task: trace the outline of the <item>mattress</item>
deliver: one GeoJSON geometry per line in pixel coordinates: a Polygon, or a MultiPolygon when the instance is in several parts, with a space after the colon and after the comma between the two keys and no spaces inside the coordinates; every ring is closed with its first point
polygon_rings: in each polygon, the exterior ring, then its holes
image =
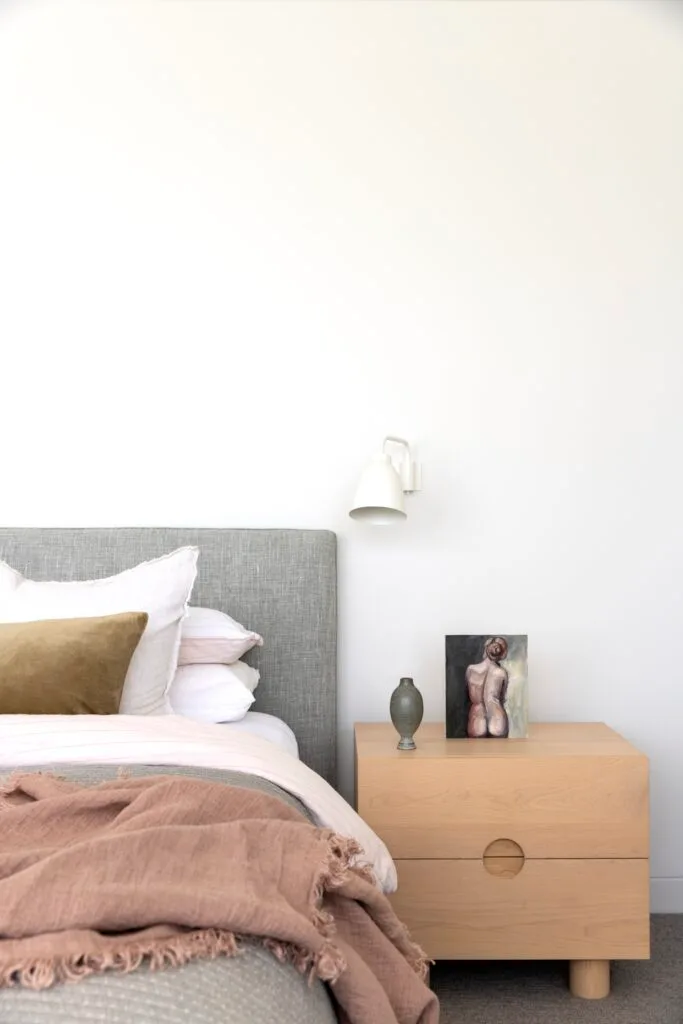
{"type": "MultiPolygon", "coordinates": [[[[152,972],[143,966],[130,974],[108,973],[86,977],[77,984],[63,984],[39,991],[18,988],[0,989],[0,1024],[198,1024],[335,1024],[337,1018],[325,985],[317,979],[312,985],[290,965],[281,963],[258,942],[244,942],[242,954],[236,957],[199,960],[180,966],[152,972]]],[[[235,772],[192,768],[166,768],[162,771],[254,788],[278,797],[310,817],[304,806],[288,793],[266,780],[235,772]]],[[[116,776],[118,768],[114,766],[59,765],[59,774],[85,784],[94,784],[116,776]]],[[[159,775],[159,767],[129,765],[126,769],[133,775],[159,775]]],[[[8,775],[0,773],[0,786],[8,775]]]]}
{"type": "Polygon", "coordinates": [[[298,744],[294,732],[282,719],[266,713],[249,711],[241,721],[222,723],[223,728],[229,733],[246,733],[264,738],[268,740],[298,759],[299,755],[298,744]]]}
{"type": "MultiPolygon", "coordinates": [[[[122,767],[133,775],[182,774],[256,789],[273,795],[304,812],[316,824],[357,839],[364,852],[359,859],[372,866],[379,884],[389,892],[396,887],[396,868],[384,844],[336,791],[282,745],[295,739],[286,725],[273,716],[253,712],[244,724],[206,725],[177,716],[57,716],[0,715],[0,786],[13,771],[51,770],[87,785],[115,777],[122,767]],[[278,732],[280,743],[271,737],[278,732]]],[[[241,956],[193,962],[158,973],[142,968],[125,975],[107,973],[36,992],[21,988],[0,989],[0,1024],[197,1024],[335,1024],[337,1016],[325,985],[318,980],[311,984],[290,965],[281,963],[257,942],[245,942],[241,956]]]]}

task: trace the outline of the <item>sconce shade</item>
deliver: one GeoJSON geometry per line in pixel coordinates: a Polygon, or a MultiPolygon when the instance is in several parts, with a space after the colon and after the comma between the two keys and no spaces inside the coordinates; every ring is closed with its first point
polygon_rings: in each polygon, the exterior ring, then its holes
{"type": "Polygon", "coordinates": [[[379,453],[365,469],[360,479],[349,515],[354,519],[375,525],[389,525],[406,519],[402,482],[388,455],[379,453]]]}

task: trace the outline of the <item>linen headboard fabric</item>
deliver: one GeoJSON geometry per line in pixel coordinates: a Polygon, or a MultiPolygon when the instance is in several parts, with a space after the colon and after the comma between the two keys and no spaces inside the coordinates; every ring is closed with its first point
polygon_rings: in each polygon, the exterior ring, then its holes
{"type": "Polygon", "coordinates": [[[0,557],[26,576],[39,580],[101,579],[188,544],[199,547],[198,574],[190,603],[222,610],[264,637],[264,647],[252,650],[244,658],[262,673],[253,709],[279,716],[295,731],[302,760],[332,784],[336,786],[336,654],[337,632],[336,589],[336,535],[330,531],[282,529],[161,528],[0,528],[0,557]]]}

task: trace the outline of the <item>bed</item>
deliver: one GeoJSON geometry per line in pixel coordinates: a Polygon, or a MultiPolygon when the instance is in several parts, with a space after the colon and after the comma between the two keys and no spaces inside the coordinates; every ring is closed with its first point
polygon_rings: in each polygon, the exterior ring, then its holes
{"type": "MultiPolygon", "coordinates": [[[[246,659],[260,669],[261,679],[253,711],[282,719],[296,736],[301,761],[334,787],[336,780],[336,536],[330,532],[313,530],[133,529],[0,529],[0,557],[31,578],[66,580],[105,577],[184,545],[198,545],[200,552],[199,570],[191,603],[224,610],[266,637],[265,646],[252,650],[246,659]]],[[[330,1024],[337,1019],[327,988],[319,980],[312,984],[288,964],[280,962],[258,942],[246,942],[242,956],[195,961],[159,972],[140,969],[129,974],[99,973],[76,983],[31,992],[21,988],[0,989],[0,1019],[3,1024],[69,1024],[105,1021],[109,1024],[186,1024],[198,1021],[220,1024],[330,1024]]],[[[255,788],[304,811],[301,800],[268,778],[268,772],[250,774],[194,763],[192,756],[168,756],[168,743],[164,754],[153,754],[127,766],[132,775],[182,774],[255,788]]],[[[110,753],[100,764],[94,753],[86,753],[78,764],[58,762],[58,775],[89,785],[115,777],[120,762],[110,753]]],[[[55,766],[54,756],[26,760],[33,740],[29,735],[20,763],[22,770],[55,766]]],[[[15,765],[0,759],[0,784],[15,765]]],[[[51,748],[36,734],[35,750],[51,748]]],[[[142,723],[152,730],[161,718],[149,718],[142,723]]],[[[5,724],[5,737],[14,736],[5,724]]]]}
{"type": "Polygon", "coordinates": [[[266,646],[252,650],[245,658],[261,671],[262,679],[252,711],[269,713],[285,721],[296,735],[301,759],[331,784],[336,784],[336,699],[337,617],[336,536],[330,531],[152,528],[94,529],[0,529],[0,558],[33,579],[88,579],[108,576],[187,544],[200,547],[199,572],[192,596],[192,604],[224,610],[267,638],[266,646]]]}

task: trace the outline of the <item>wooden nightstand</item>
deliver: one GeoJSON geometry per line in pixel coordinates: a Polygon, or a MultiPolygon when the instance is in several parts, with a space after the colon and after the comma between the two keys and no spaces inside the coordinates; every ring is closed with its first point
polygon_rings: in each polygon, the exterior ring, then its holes
{"type": "Polygon", "coordinates": [[[609,960],[649,958],[649,818],[647,758],[604,724],[536,724],[525,740],[446,740],[443,724],[423,724],[415,735],[416,751],[396,750],[398,737],[391,724],[356,724],[356,800],[358,812],[384,840],[397,863],[400,889],[391,900],[413,936],[432,959],[565,959],[570,961],[570,987],[574,994],[596,999],[610,992],[609,960]]]}

